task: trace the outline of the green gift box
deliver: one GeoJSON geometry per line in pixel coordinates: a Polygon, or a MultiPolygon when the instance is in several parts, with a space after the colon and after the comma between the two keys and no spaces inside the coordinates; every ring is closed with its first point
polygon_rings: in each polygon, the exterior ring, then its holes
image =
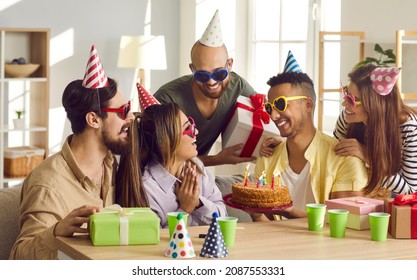
{"type": "Polygon", "coordinates": [[[158,244],[160,241],[160,218],[149,208],[122,208],[117,205],[113,205],[95,214],[90,216],[89,225],[90,239],[95,246],[110,245],[129,245],[152,244],[158,244]]]}

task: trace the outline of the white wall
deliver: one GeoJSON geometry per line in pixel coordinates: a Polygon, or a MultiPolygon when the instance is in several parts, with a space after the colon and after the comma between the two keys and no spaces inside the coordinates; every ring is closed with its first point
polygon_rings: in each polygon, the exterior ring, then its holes
{"type": "MultiPolygon", "coordinates": [[[[395,44],[396,40],[396,30],[402,30],[417,31],[417,23],[416,18],[417,4],[417,0],[399,0],[395,1],[389,0],[342,0],[341,11],[341,27],[343,31],[364,31],[366,44],[365,56],[375,56],[373,49],[375,43],[379,43],[385,49],[392,48],[396,54],[395,44]]],[[[417,92],[417,85],[415,81],[417,70],[417,44],[411,44],[403,46],[403,57],[402,88],[403,92],[417,92]]]]}
{"type": "MultiPolygon", "coordinates": [[[[51,47],[50,51],[51,59],[50,108],[50,141],[51,153],[59,150],[62,142],[71,131],[61,105],[62,93],[65,87],[71,80],[83,78],[90,49],[92,44],[96,45],[106,74],[119,82],[120,91],[129,99],[134,77],[134,69],[125,69],[117,68],[118,49],[121,35],[143,35],[145,29],[149,27],[145,22],[145,15],[149,0],[122,0],[118,1],[108,0],[73,0],[69,1],[57,0],[0,0],[0,27],[9,27],[34,28],[51,28],[51,47]]],[[[179,0],[151,0],[150,29],[152,35],[166,35],[167,70],[151,71],[151,81],[150,90],[155,90],[162,84],[178,76],[178,61],[179,43],[178,39],[179,27],[179,0]]]]}

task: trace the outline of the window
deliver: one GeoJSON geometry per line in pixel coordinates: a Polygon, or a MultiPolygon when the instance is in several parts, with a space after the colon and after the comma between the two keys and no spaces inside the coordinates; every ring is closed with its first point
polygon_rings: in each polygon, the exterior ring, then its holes
{"type": "Polygon", "coordinates": [[[251,34],[250,39],[248,67],[248,79],[255,88],[262,93],[266,93],[269,87],[266,85],[266,81],[273,75],[282,72],[286,59],[289,50],[291,50],[303,71],[314,80],[314,59],[316,24],[314,15],[317,5],[317,0],[266,0],[258,1],[252,0],[249,5],[250,31],[251,34]]]}

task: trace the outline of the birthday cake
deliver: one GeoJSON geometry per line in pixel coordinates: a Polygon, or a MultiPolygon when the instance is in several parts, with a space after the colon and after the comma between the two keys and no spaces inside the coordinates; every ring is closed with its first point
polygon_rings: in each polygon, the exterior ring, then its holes
{"type": "Polygon", "coordinates": [[[249,207],[270,208],[288,205],[291,203],[290,193],[288,187],[284,186],[274,186],[273,188],[268,184],[264,184],[260,186],[253,182],[248,182],[246,186],[242,183],[237,183],[232,186],[232,202],[238,204],[249,207]]]}

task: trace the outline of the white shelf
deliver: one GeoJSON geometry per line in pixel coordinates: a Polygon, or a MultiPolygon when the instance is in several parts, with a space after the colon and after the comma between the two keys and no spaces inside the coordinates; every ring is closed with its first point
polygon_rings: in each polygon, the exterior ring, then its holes
{"type": "Polygon", "coordinates": [[[21,128],[9,128],[8,125],[4,125],[2,130],[0,130],[0,132],[4,133],[11,132],[16,132],[20,131],[25,132],[23,131],[38,132],[43,132],[47,131],[47,127],[36,126],[21,128]]]}
{"type": "Polygon", "coordinates": [[[13,78],[7,77],[5,78],[0,79],[0,81],[5,82],[25,81],[32,82],[46,82],[49,80],[46,78],[41,77],[29,78],[13,78]]]}
{"type": "Polygon", "coordinates": [[[45,150],[45,156],[48,156],[49,99],[49,77],[50,73],[49,68],[49,60],[50,30],[47,28],[0,28],[0,188],[7,187],[18,183],[24,180],[24,178],[17,178],[5,177],[4,172],[4,156],[5,148],[9,146],[35,146],[45,150]],[[17,57],[24,57],[28,63],[35,63],[41,65],[30,77],[22,78],[17,78],[5,76],[5,63],[17,57]],[[11,124],[11,119],[16,118],[15,110],[22,110],[26,112],[23,117],[27,126],[20,129],[14,128],[11,124]]]}

